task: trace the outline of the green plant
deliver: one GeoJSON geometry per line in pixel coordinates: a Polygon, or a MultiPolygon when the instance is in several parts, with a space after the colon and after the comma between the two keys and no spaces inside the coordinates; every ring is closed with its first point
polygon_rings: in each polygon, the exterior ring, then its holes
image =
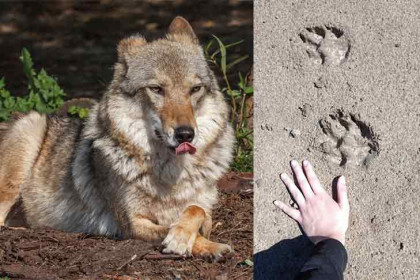
{"type": "Polygon", "coordinates": [[[55,79],[47,74],[43,68],[38,74],[33,68],[33,64],[32,59],[28,51],[24,48],[21,55],[20,60],[22,61],[23,65],[24,72],[27,77],[29,82],[28,87],[29,94],[29,99],[35,101],[34,108],[37,111],[43,113],[52,113],[58,110],[64,102],[63,97],[67,96],[60,87],[55,79]]]}
{"type": "Polygon", "coordinates": [[[82,119],[86,118],[89,114],[89,112],[90,112],[88,108],[81,107],[75,106],[70,106],[68,112],[71,116],[75,116],[81,119],[82,119]]]}
{"type": "Polygon", "coordinates": [[[4,121],[9,119],[11,113],[15,111],[23,112],[27,112],[31,110],[35,110],[42,113],[52,113],[59,109],[64,102],[63,98],[65,94],[59,86],[54,78],[48,75],[43,68],[38,74],[33,68],[33,63],[29,52],[24,48],[22,51],[20,58],[23,64],[23,69],[25,74],[28,79],[28,95],[21,97],[13,97],[7,89],[6,91],[4,77],[0,81],[0,121],[4,121]]]}
{"type": "Polygon", "coordinates": [[[236,86],[232,86],[232,82],[230,80],[228,75],[233,66],[245,60],[249,57],[248,55],[240,56],[232,61],[228,61],[228,57],[227,50],[232,47],[242,43],[243,41],[236,42],[226,45],[217,37],[213,35],[214,39],[207,44],[204,49],[205,55],[208,61],[214,65],[220,72],[224,80],[225,86],[222,90],[229,97],[229,101],[232,108],[231,113],[231,122],[234,129],[237,142],[235,149],[235,158],[231,168],[237,171],[253,171],[253,130],[248,127],[246,114],[247,110],[247,99],[253,96],[253,87],[247,84],[246,80],[240,72],[239,75],[239,81],[236,86]],[[215,48],[213,46],[215,42],[218,44],[215,48]]]}
{"type": "MultiPolygon", "coordinates": [[[[64,102],[64,98],[66,95],[57,83],[56,79],[48,75],[46,71],[42,68],[38,73],[34,68],[33,62],[30,54],[27,49],[23,48],[20,58],[23,65],[23,70],[28,80],[28,94],[22,97],[13,97],[5,87],[6,86],[4,78],[0,79],[0,121],[5,121],[9,119],[12,112],[18,111],[23,113],[28,111],[35,110],[41,113],[54,113],[61,107],[64,102]]],[[[73,107],[69,115],[75,115],[81,118],[88,116],[88,109],[84,108],[73,107]]]]}

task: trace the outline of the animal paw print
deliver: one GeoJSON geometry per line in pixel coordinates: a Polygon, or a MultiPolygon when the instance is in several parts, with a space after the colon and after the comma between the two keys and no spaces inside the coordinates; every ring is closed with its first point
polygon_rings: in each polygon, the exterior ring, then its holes
{"type": "Polygon", "coordinates": [[[379,138],[374,134],[371,127],[359,119],[356,115],[344,113],[342,110],[337,110],[336,112],[320,120],[319,124],[324,135],[320,139],[321,144],[320,147],[321,151],[324,152],[329,160],[340,165],[341,166],[352,165],[368,167],[372,159],[379,155],[379,146],[378,142],[379,138]]]}
{"type": "Polygon", "coordinates": [[[269,131],[273,131],[273,127],[267,124],[263,125],[261,125],[261,130],[269,131]]]}
{"type": "Polygon", "coordinates": [[[339,65],[346,61],[349,55],[350,49],[350,43],[343,31],[337,28],[329,26],[319,26],[315,27],[307,28],[299,34],[300,38],[306,45],[306,50],[310,58],[314,60],[316,64],[331,65],[339,65]]]}

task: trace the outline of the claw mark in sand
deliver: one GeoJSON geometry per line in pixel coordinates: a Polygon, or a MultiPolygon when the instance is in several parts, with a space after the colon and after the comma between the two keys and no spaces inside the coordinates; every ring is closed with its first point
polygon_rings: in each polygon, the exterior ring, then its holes
{"type": "Polygon", "coordinates": [[[320,120],[319,124],[323,134],[320,139],[320,150],[327,155],[329,160],[342,166],[353,165],[368,167],[372,159],[379,155],[379,145],[378,143],[379,137],[373,133],[372,129],[369,125],[362,121],[358,115],[346,113],[342,110],[336,110],[334,113],[320,120]]]}
{"type": "Polygon", "coordinates": [[[306,50],[310,58],[312,58],[317,64],[332,65],[339,65],[346,61],[350,52],[350,42],[345,35],[343,31],[335,27],[329,26],[318,26],[307,28],[299,34],[301,39],[306,45],[306,50]]]}

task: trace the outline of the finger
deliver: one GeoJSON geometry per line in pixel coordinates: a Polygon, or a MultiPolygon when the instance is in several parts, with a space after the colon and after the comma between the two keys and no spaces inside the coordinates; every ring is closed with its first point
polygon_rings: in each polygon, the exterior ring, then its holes
{"type": "Polygon", "coordinates": [[[300,211],[292,207],[291,207],[280,201],[275,200],[273,203],[279,208],[286,214],[293,219],[299,223],[301,223],[301,216],[300,211]]]}
{"type": "Polygon", "coordinates": [[[286,186],[292,196],[300,208],[301,207],[305,204],[305,199],[301,192],[296,186],[291,178],[285,174],[281,174],[281,179],[286,186]]]}
{"type": "Polygon", "coordinates": [[[303,163],[305,173],[309,183],[314,193],[317,194],[321,193],[325,191],[322,186],[318,178],[313,169],[312,165],[306,160],[304,160],[303,163]]]}
{"type": "Polygon", "coordinates": [[[349,213],[349,205],[347,192],[347,188],[344,175],[343,177],[342,175],[338,180],[337,185],[337,201],[341,209],[345,211],[347,213],[349,213]]]}
{"type": "Polygon", "coordinates": [[[305,198],[310,198],[314,196],[314,193],[310,186],[304,173],[301,167],[297,161],[293,160],[292,159],[291,164],[292,168],[297,180],[299,187],[302,191],[305,198]]]}

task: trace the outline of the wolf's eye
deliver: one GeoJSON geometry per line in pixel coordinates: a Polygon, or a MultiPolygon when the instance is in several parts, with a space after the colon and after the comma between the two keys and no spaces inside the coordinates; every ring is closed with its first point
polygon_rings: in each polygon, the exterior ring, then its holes
{"type": "Polygon", "coordinates": [[[191,93],[193,93],[197,92],[201,90],[202,86],[195,86],[191,89],[191,93]]]}
{"type": "Polygon", "coordinates": [[[164,92],[163,88],[162,88],[158,86],[150,86],[149,89],[153,92],[157,94],[158,94],[162,95],[164,92]]]}

